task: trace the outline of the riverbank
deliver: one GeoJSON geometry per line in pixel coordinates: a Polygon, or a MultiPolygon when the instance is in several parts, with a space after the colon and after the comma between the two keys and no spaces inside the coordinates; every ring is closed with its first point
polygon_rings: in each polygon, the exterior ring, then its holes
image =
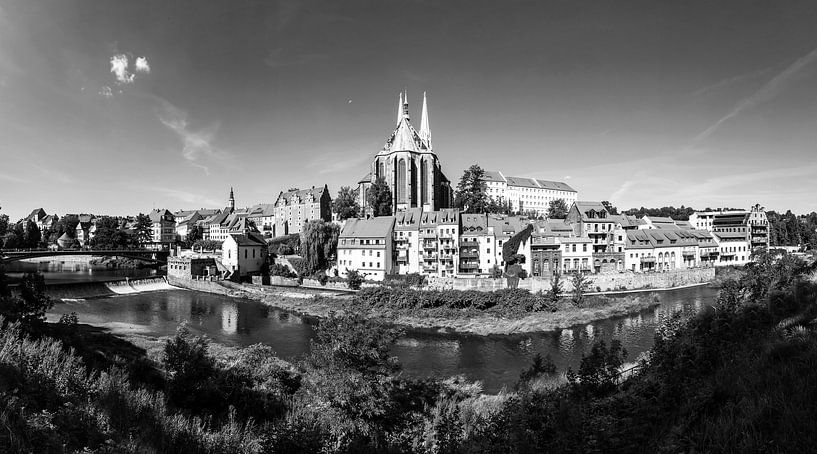
{"type": "Polygon", "coordinates": [[[225,283],[226,287],[217,282],[185,280],[169,277],[168,282],[172,285],[193,290],[256,300],[268,305],[303,315],[325,318],[334,313],[358,313],[369,319],[411,328],[439,330],[480,335],[503,335],[529,333],[545,331],[555,331],[604,319],[638,312],[660,304],[655,296],[648,294],[635,295],[616,298],[591,297],[585,307],[577,308],[564,299],[558,303],[555,311],[532,312],[516,317],[501,316],[487,312],[478,315],[472,312],[432,309],[421,312],[379,308],[365,308],[355,304],[354,296],[294,288],[279,288],[246,284],[225,283]]]}

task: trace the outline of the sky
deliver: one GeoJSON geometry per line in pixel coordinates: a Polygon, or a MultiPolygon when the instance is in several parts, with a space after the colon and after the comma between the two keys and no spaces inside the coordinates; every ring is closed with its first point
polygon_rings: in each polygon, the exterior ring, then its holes
{"type": "Polygon", "coordinates": [[[394,126],[399,91],[407,90],[413,122],[418,125],[423,91],[427,93],[432,140],[447,177],[455,183],[471,163],[510,175],[563,181],[577,189],[581,200],[608,200],[620,208],[674,206],[746,208],[757,202],[769,209],[807,213],[817,208],[817,1],[692,0],[594,1],[570,0],[321,1],[185,0],[0,0],[0,210],[16,220],[40,206],[50,213],[131,215],[154,208],[183,209],[224,206],[232,185],[239,206],[274,202],[279,191],[327,184],[334,195],[341,186],[356,186],[394,126]]]}

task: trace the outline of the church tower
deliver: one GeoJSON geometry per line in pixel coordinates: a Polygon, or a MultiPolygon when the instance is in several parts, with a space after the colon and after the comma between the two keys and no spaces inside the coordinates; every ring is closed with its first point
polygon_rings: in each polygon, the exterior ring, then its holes
{"type": "Polygon", "coordinates": [[[228,207],[229,207],[231,214],[235,209],[235,201],[233,189],[231,186],[228,202],[228,207]]]}
{"type": "Polygon", "coordinates": [[[451,206],[453,195],[449,181],[442,172],[441,165],[432,145],[429,122],[427,96],[423,93],[423,100],[419,133],[415,130],[410,121],[407,92],[400,92],[398,99],[397,122],[395,129],[387,139],[385,144],[375,157],[370,167],[370,173],[359,182],[359,192],[360,204],[368,214],[371,210],[367,201],[367,191],[378,178],[384,178],[392,193],[392,214],[412,208],[421,208],[425,211],[437,210],[451,206]]]}

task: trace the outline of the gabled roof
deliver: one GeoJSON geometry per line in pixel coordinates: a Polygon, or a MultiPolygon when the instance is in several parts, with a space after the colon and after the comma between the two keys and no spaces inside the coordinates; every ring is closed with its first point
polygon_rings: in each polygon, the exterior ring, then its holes
{"type": "Polygon", "coordinates": [[[267,245],[265,239],[258,234],[253,232],[243,234],[245,233],[230,233],[229,235],[239,246],[243,246],[266,247],[267,245]]]}
{"type": "Polygon", "coordinates": [[[483,180],[487,182],[506,182],[504,176],[498,171],[484,170],[483,180]]]}
{"type": "Polygon", "coordinates": [[[263,217],[274,216],[275,210],[275,204],[258,204],[248,209],[248,217],[253,218],[263,217]]]}
{"type": "Polygon", "coordinates": [[[38,221],[46,216],[46,212],[41,208],[37,208],[32,211],[29,216],[25,218],[25,221],[31,220],[36,222],[37,221],[38,221]]]}
{"type": "Polygon", "coordinates": [[[341,238],[385,238],[390,236],[394,226],[395,220],[395,216],[383,216],[366,219],[353,218],[347,219],[339,236],[341,238]]]}
{"type": "Polygon", "coordinates": [[[396,213],[395,218],[395,230],[399,231],[418,230],[420,224],[420,220],[422,212],[422,208],[414,208],[396,213]]]}
{"type": "Polygon", "coordinates": [[[149,214],[150,220],[154,223],[161,222],[163,217],[168,216],[175,220],[175,218],[169,210],[165,209],[153,209],[149,214]]]}
{"type": "Polygon", "coordinates": [[[276,200],[275,205],[278,205],[283,199],[289,204],[291,200],[296,195],[299,201],[304,201],[310,193],[315,200],[319,200],[323,196],[324,191],[329,191],[326,185],[323,186],[313,187],[309,189],[302,189],[284,192],[281,192],[276,200]]]}
{"type": "Polygon", "coordinates": [[[436,211],[428,211],[422,212],[420,221],[422,226],[434,226],[442,224],[459,224],[459,215],[460,213],[458,209],[443,209],[436,211]]]}
{"type": "Polygon", "coordinates": [[[577,201],[573,203],[579,212],[583,221],[592,222],[617,222],[614,218],[610,216],[603,204],[601,202],[587,201],[577,201]],[[591,212],[604,213],[605,217],[590,218],[586,213],[591,212]]]}
{"type": "Polygon", "coordinates": [[[542,189],[556,190],[570,192],[578,192],[564,182],[560,182],[545,180],[537,179],[535,180],[539,185],[542,189]]]}
{"type": "Polygon", "coordinates": [[[483,234],[488,232],[488,216],[484,214],[460,213],[461,227],[461,234],[465,235],[470,234],[483,234]]]}

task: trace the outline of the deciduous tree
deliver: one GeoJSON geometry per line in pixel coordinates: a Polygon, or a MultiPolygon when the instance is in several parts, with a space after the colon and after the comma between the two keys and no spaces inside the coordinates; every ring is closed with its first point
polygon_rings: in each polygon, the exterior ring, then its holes
{"type": "Polygon", "coordinates": [[[562,219],[566,218],[569,209],[564,199],[559,198],[559,199],[552,200],[549,204],[548,213],[548,218],[558,219],[562,219]]]}
{"type": "Polygon", "coordinates": [[[336,253],[339,233],[339,226],[333,223],[329,223],[319,219],[306,222],[301,233],[301,253],[305,261],[305,271],[307,275],[328,269],[336,253]]]}
{"type": "Polygon", "coordinates": [[[344,186],[340,188],[337,196],[333,201],[333,209],[338,216],[339,221],[358,216],[360,208],[357,198],[358,198],[358,189],[353,190],[350,186],[344,186]]]}
{"type": "Polygon", "coordinates": [[[485,172],[479,165],[474,164],[464,171],[457,186],[454,205],[462,210],[466,213],[485,213],[489,205],[489,199],[487,193],[487,185],[484,179],[485,172]]]}
{"type": "Polygon", "coordinates": [[[153,223],[148,215],[141,213],[136,216],[136,218],[133,230],[136,241],[143,245],[143,244],[151,242],[153,238],[153,223]]]}

